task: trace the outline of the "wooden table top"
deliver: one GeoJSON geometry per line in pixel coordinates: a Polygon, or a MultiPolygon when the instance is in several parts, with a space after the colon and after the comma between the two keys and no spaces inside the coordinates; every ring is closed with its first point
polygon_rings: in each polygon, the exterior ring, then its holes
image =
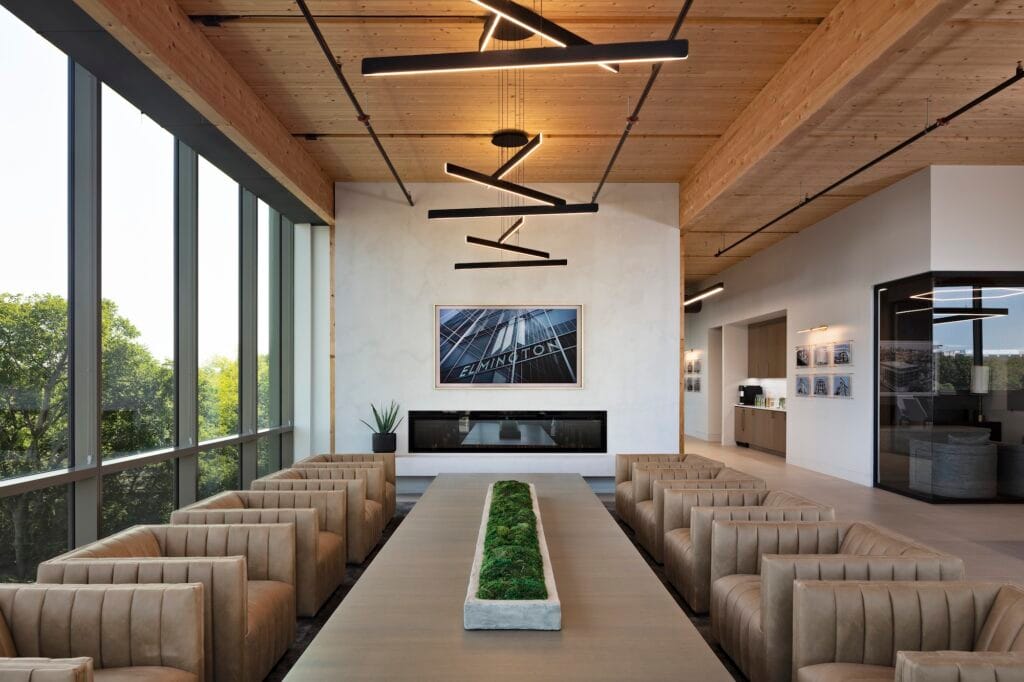
{"type": "Polygon", "coordinates": [[[667,680],[694,679],[703,682],[732,682],[732,678],[583,479],[575,474],[446,474],[437,477],[289,673],[287,680],[527,680],[667,680]],[[507,631],[464,631],[463,608],[487,486],[503,478],[534,482],[562,608],[561,632],[507,631]]]}

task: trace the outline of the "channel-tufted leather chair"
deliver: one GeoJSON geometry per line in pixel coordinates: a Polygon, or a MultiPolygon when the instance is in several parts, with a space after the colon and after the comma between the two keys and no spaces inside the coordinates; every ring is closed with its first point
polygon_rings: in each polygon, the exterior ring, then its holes
{"type": "Polygon", "coordinates": [[[200,583],[204,586],[204,635],[205,679],[217,682],[263,680],[295,638],[295,533],[293,524],[231,525],[139,525],[39,564],[37,575],[39,584],[200,583]]]}
{"type": "Polygon", "coordinates": [[[661,552],[663,529],[663,491],[667,487],[706,489],[763,489],[767,486],[763,480],[732,468],[687,467],[671,466],[666,467],[644,464],[633,464],[634,510],[634,528],[638,541],[657,562],[662,562],[661,552]]]}
{"type": "Polygon", "coordinates": [[[204,682],[203,610],[203,586],[199,584],[165,585],[0,585],[0,681],[80,682],[103,681],[204,682]]]}
{"type": "Polygon", "coordinates": [[[633,494],[632,481],[632,467],[634,463],[671,464],[686,464],[694,466],[724,467],[722,463],[695,454],[616,454],[615,462],[616,466],[615,479],[615,501],[617,515],[632,529],[633,494]]]}
{"type": "Polygon", "coordinates": [[[722,490],[675,487],[679,481],[655,481],[655,499],[663,495],[663,558],[667,578],[697,614],[707,613],[710,607],[710,568],[712,541],[712,525],[715,520],[730,521],[832,521],[836,516],[833,508],[783,490],[722,490]]]}
{"type": "Polygon", "coordinates": [[[812,522],[775,522],[713,521],[712,537],[710,614],[713,636],[751,682],[789,682],[792,675],[793,584],[796,579],[853,580],[963,580],[963,561],[871,523],[852,521],[812,522]]]}
{"type": "Polygon", "coordinates": [[[361,565],[380,540],[385,525],[384,512],[384,470],[380,467],[359,468],[328,466],[285,469],[251,482],[251,488],[256,491],[304,491],[347,490],[347,537],[348,563],[361,565]]]}
{"type": "Polygon", "coordinates": [[[793,679],[799,682],[1017,682],[1024,679],[1024,590],[1014,585],[987,582],[838,582],[796,581],[794,590],[793,679]]]}
{"type": "Polygon", "coordinates": [[[384,503],[385,523],[393,517],[396,511],[396,453],[351,453],[349,454],[324,454],[314,455],[294,463],[292,468],[300,468],[306,466],[328,464],[352,465],[379,464],[383,466],[385,475],[385,488],[384,503]]]}
{"type": "Polygon", "coordinates": [[[344,580],[347,559],[346,532],[347,490],[330,491],[228,491],[205,499],[172,513],[171,524],[178,525],[290,523],[295,527],[297,612],[299,616],[312,617],[344,580]]]}

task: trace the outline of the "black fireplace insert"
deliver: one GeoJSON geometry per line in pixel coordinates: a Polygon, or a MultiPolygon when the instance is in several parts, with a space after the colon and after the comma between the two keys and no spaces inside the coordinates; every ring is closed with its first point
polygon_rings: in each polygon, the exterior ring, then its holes
{"type": "Polygon", "coordinates": [[[607,449],[607,411],[410,411],[408,416],[409,448],[410,453],[448,453],[471,452],[506,453],[604,453],[607,449]]]}

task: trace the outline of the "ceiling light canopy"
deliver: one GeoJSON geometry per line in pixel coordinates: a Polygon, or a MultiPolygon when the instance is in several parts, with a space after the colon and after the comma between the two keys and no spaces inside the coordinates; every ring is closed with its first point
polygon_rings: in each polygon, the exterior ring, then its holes
{"type": "Polygon", "coordinates": [[[599,208],[598,204],[568,204],[557,206],[521,206],[499,207],[486,207],[447,209],[432,209],[428,211],[428,220],[504,217],[555,215],[571,215],[597,213],[599,208]]]}
{"type": "Polygon", "coordinates": [[[724,283],[720,282],[699,292],[688,298],[684,299],[684,307],[691,305],[697,302],[720,293],[725,290],[724,283]]]}
{"type": "Polygon", "coordinates": [[[531,200],[556,206],[566,206],[566,200],[534,189],[500,179],[451,163],[446,163],[444,169],[448,175],[472,182],[508,193],[520,196],[531,200]]]}
{"type": "Polygon", "coordinates": [[[568,67],[612,63],[631,63],[660,62],[686,59],[688,55],[688,40],[665,40],[659,41],[618,43],[599,45],[570,45],[558,48],[531,48],[510,50],[364,58],[362,64],[362,75],[367,76],[392,76],[553,67],[568,67]]]}

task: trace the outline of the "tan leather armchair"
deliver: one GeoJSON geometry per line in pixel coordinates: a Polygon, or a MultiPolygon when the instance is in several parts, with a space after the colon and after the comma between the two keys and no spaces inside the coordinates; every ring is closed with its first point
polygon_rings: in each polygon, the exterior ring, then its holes
{"type": "Polygon", "coordinates": [[[204,681],[203,616],[203,586],[199,584],[165,585],[0,585],[0,681],[26,680],[82,682],[137,679],[158,682],[200,682],[204,681]]]}
{"type": "Polygon", "coordinates": [[[310,618],[343,582],[347,563],[346,525],[347,489],[333,491],[229,491],[210,497],[172,513],[171,524],[178,525],[291,523],[295,527],[297,613],[310,618]]]}
{"type": "Polygon", "coordinates": [[[724,467],[722,463],[695,454],[616,454],[615,461],[616,468],[615,475],[615,494],[616,514],[632,529],[633,493],[632,482],[632,466],[636,463],[667,464],[681,464],[685,463],[695,466],[703,466],[724,467]]]}
{"type": "Polygon", "coordinates": [[[793,586],[794,579],[875,580],[962,580],[964,572],[962,559],[935,550],[891,531],[865,522],[849,521],[815,522],[772,522],[714,521],[712,533],[711,578],[711,611],[712,633],[725,651],[752,682],[788,682],[792,674],[793,586]]]}
{"type": "Polygon", "coordinates": [[[634,465],[633,481],[634,487],[634,527],[639,542],[658,563],[662,561],[661,553],[664,522],[663,517],[663,492],[666,487],[718,489],[762,489],[767,486],[763,480],[732,468],[690,467],[681,466],[658,467],[654,465],[634,465]]]}
{"type": "Polygon", "coordinates": [[[296,462],[292,467],[299,467],[322,464],[363,464],[376,463],[383,465],[385,476],[385,523],[393,517],[396,510],[396,488],[397,484],[396,467],[396,453],[350,453],[348,454],[324,454],[314,455],[296,462]]]}
{"type": "Polygon", "coordinates": [[[139,525],[39,564],[37,582],[50,584],[179,583],[201,583],[204,587],[203,627],[206,679],[217,682],[262,680],[282,656],[295,637],[295,532],[292,524],[236,525],[139,525]]]}
{"type": "Polygon", "coordinates": [[[384,469],[384,525],[392,519],[396,508],[395,485],[394,453],[386,455],[315,455],[299,461],[292,465],[293,468],[336,466],[358,469],[367,467],[371,468],[379,466],[384,469]]]}
{"type": "Polygon", "coordinates": [[[848,682],[853,680],[898,682],[991,682],[1024,680],[1024,590],[1013,585],[985,582],[838,582],[796,581],[794,588],[793,680],[800,682],[848,682]]]}
{"type": "Polygon", "coordinates": [[[783,490],[749,490],[676,488],[677,481],[655,481],[655,500],[663,496],[662,529],[663,547],[662,554],[667,578],[697,614],[707,613],[710,607],[710,571],[713,521],[832,521],[836,516],[833,508],[783,490]]]}
{"type": "Polygon", "coordinates": [[[330,466],[285,469],[256,480],[250,485],[253,490],[296,491],[338,490],[345,489],[347,493],[347,535],[348,563],[361,564],[380,541],[385,523],[383,511],[384,487],[384,471],[381,467],[355,468],[330,466]]]}

